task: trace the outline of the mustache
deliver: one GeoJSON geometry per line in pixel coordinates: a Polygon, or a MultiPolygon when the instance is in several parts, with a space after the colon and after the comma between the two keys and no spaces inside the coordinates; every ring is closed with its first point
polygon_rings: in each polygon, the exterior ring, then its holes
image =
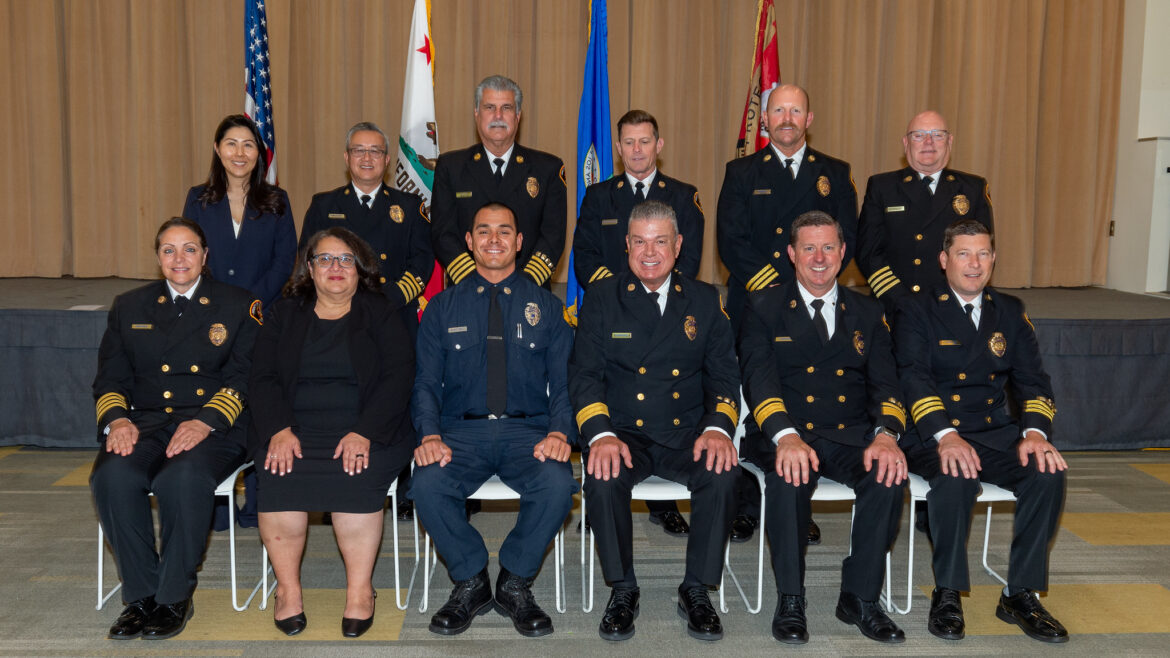
{"type": "Polygon", "coordinates": [[[495,120],[489,123],[489,128],[501,128],[506,129],[510,127],[505,121],[499,120],[495,120]]]}

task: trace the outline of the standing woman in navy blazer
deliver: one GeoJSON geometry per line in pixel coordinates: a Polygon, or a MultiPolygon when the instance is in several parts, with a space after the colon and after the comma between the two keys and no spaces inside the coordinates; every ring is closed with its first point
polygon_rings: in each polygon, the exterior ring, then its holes
{"type": "Polygon", "coordinates": [[[267,308],[279,298],[281,289],[291,274],[296,254],[296,234],[289,201],[285,191],[265,181],[267,167],[261,135],[255,123],[243,114],[226,116],[215,131],[214,151],[207,183],[190,188],[182,215],[197,222],[206,234],[209,248],[207,264],[214,279],[250,290],[267,308]]]}

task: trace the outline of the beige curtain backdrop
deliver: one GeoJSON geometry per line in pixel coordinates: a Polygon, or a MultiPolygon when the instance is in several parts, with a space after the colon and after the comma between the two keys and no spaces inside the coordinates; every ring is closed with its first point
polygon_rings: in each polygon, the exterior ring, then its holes
{"type": "MultiPolygon", "coordinates": [[[[997,222],[999,259],[996,282],[1004,286],[1071,286],[1104,283],[1115,160],[1123,0],[777,0],[782,79],[808,87],[815,117],[809,138],[814,147],[852,162],[860,201],[868,175],[903,166],[900,138],[911,115],[928,107],[944,112],[956,137],[952,165],[989,178],[997,222]]],[[[149,243],[160,220],[180,212],[187,188],[206,179],[215,124],[243,107],[243,0],[0,0],[0,90],[0,140],[9,150],[0,161],[0,276],[152,277],[158,273],[149,243]]],[[[613,119],[635,106],[657,116],[666,145],[661,157],[663,172],[698,185],[708,220],[701,277],[714,282],[725,276],[714,249],[715,208],[726,162],[732,155],[749,79],[756,0],[609,0],[609,60],[613,119]]],[[[398,130],[412,0],[269,0],[267,6],[279,175],[299,224],[312,194],[342,184],[344,130],[359,120],[374,120],[394,138],[398,130]]],[[[570,236],[576,209],[575,128],[587,34],[588,0],[432,0],[438,138],[442,150],[466,147],[475,141],[472,87],[483,76],[503,72],[525,89],[520,142],[563,157],[569,177],[570,236]]],[[[557,275],[564,281],[567,254],[557,275]]]]}

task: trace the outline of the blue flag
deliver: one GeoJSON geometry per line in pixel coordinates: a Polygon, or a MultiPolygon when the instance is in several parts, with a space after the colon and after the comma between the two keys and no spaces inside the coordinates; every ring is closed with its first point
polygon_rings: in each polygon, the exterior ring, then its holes
{"type": "MultiPolygon", "coordinates": [[[[606,0],[591,0],[590,27],[577,129],[577,164],[581,176],[577,182],[577,206],[578,217],[587,186],[608,179],[613,173],[613,144],[610,125],[610,105],[609,92],[606,0]]],[[[575,274],[573,256],[570,251],[566,296],[566,319],[575,326],[578,311],[583,300],[584,292],[575,274]]]]}

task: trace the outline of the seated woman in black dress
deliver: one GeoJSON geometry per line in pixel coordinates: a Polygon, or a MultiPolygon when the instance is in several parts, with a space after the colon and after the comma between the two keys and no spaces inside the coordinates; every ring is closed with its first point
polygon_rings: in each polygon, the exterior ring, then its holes
{"type": "Polygon", "coordinates": [[[255,346],[251,384],[254,429],[250,451],[258,467],[259,528],[278,580],[274,618],[277,628],[292,636],[307,626],[299,577],[310,511],[331,511],[334,532],[345,564],[347,585],[342,631],[346,637],[358,637],[372,625],[375,593],[370,581],[382,536],[383,506],[391,482],[409,461],[413,447],[408,410],[414,372],[414,349],[402,319],[379,291],[379,264],[367,244],[345,228],[335,227],[316,233],[305,245],[282,299],[271,309],[255,346]]]}
{"type": "Polygon", "coordinates": [[[243,410],[251,355],[261,318],[261,303],[242,289],[212,280],[203,270],[208,252],[202,229],[189,219],[175,218],[163,223],[155,237],[155,251],[165,279],[125,293],[115,298],[100,346],[94,390],[99,441],[105,445],[96,458],[90,482],[103,529],[113,549],[128,604],[108,633],[111,639],[163,639],[180,633],[193,613],[191,597],[206,544],[216,485],[243,462],[248,412],[243,410]],[[150,493],[156,494],[161,526],[161,546],[156,553],[150,493]]]}

